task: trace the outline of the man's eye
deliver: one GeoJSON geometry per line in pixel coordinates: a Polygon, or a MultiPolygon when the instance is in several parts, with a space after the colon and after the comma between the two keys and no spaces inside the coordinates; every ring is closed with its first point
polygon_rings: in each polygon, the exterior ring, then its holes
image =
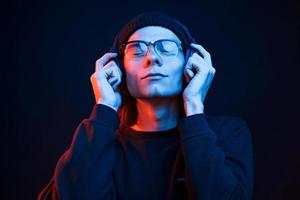
{"type": "Polygon", "coordinates": [[[143,54],[143,51],[141,49],[137,48],[131,48],[130,50],[129,48],[127,52],[130,54],[136,55],[143,54]]]}
{"type": "Polygon", "coordinates": [[[162,48],[158,50],[161,52],[169,52],[169,50],[167,49],[162,48]]]}
{"type": "Polygon", "coordinates": [[[136,56],[140,56],[144,54],[144,51],[140,44],[136,43],[132,43],[134,44],[129,44],[126,49],[126,53],[130,55],[136,56]]]}
{"type": "Polygon", "coordinates": [[[136,53],[132,53],[132,55],[137,56],[141,56],[145,55],[141,52],[134,52],[136,53]]]}
{"type": "Polygon", "coordinates": [[[159,52],[165,55],[170,55],[174,54],[175,51],[172,49],[161,48],[160,50],[159,48],[159,52]]]}
{"type": "Polygon", "coordinates": [[[159,43],[157,47],[159,51],[160,52],[164,54],[165,55],[173,55],[177,50],[177,48],[176,43],[175,43],[171,41],[164,41],[160,43],[159,43]]]}

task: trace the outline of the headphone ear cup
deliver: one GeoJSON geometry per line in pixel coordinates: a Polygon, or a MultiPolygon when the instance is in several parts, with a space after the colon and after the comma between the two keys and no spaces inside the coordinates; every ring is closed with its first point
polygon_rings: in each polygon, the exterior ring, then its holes
{"type": "Polygon", "coordinates": [[[121,56],[119,50],[118,45],[120,36],[120,32],[118,32],[115,37],[113,44],[110,49],[109,52],[113,52],[118,54],[116,58],[112,59],[116,62],[117,65],[120,69],[122,73],[122,82],[125,76],[125,72],[123,64],[123,60],[122,55],[121,56]]]}
{"type": "Polygon", "coordinates": [[[186,50],[185,61],[187,62],[190,56],[192,56],[193,52],[193,50],[189,48],[186,50]]]}
{"type": "Polygon", "coordinates": [[[190,42],[192,43],[196,43],[196,41],[194,37],[190,36],[190,40],[192,40],[190,42]]]}

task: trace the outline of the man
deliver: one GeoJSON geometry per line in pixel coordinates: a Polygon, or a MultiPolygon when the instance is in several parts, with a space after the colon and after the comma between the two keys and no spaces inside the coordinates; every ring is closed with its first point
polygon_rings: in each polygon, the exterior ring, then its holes
{"type": "Polygon", "coordinates": [[[53,177],[49,184],[39,195],[39,199],[210,199],[251,199],[253,184],[253,168],[251,135],[245,122],[236,117],[207,116],[204,112],[204,100],[215,72],[210,55],[200,44],[196,44],[185,26],[178,21],[166,15],[156,12],[147,12],[137,16],[125,25],[117,36],[110,53],[106,53],[96,62],[95,71],[91,77],[96,103],[89,119],[84,119],[77,129],[70,147],[59,160],[53,177]]]}

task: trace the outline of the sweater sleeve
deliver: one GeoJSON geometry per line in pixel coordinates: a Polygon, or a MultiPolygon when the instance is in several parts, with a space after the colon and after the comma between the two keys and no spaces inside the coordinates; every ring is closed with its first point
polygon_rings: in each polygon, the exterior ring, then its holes
{"type": "Polygon", "coordinates": [[[207,121],[205,114],[196,114],[180,119],[179,126],[184,159],[186,166],[185,176],[189,199],[214,200],[252,200],[253,178],[253,160],[252,137],[246,123],[238,117],[231,117],[224,121],[218,131],[218,134],[211,129],[207,121]]]}
{"type": "Polygon", "coordinates": [[[112,174],[114,160],[115,146],[115,131],[119,125],[119,118],[116,111],[109,107],[101,104],[95,104],[89,118],[82,121],[76,129],[72,142],[69,148],[60,158],[55,169],[54,175],[46,187],[38,194],[38,200],[50,199],[55,200],[61,199],[65,200],[74,199],[88,199],[111,200],[116,199],[116,194],[113,181],[112,174]]]}

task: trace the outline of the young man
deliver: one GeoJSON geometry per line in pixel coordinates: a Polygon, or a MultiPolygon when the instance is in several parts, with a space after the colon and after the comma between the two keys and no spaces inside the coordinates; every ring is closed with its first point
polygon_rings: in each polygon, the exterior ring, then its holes
{"type": "Polygon", "coordinates": [[[150,199],[154,200],[163,199],[199,199],[203,200],[238,199],[250,200],[252,196],[253,180],[253,163],[252,138],[246,123],[237,117],[221,116],[209,116],[204,113],[204,100],[215,72],[210,55],[200,44],[196,44],[186,27],[178,21],[166,15],[156,12],[146,12],[137,16],[125,25],[117,36],[110,53],[106,53],[96,62],[95,71],[91,78],[96,103],[89,118],[82,121],[76,131],[70,148],[63,154],[58,163],[53,177],[48,185],[39,195],[39,199],[150,199]]]}

